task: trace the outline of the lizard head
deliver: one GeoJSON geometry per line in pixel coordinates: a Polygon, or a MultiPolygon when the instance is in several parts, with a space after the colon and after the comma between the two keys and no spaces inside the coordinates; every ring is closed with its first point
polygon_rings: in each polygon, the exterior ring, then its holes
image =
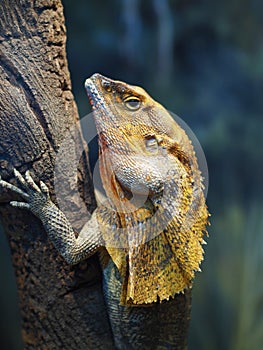
{"type": "Polygon", "coordinates": [[[100,167],[102,179],[107,195],[112,200],[117,199],[118,204],[122,197],[124,202],[132,195],[157,198],[162,194],[168,171],[172,169],[182,172],[187,176],[192,172],[192,168],[197,166],[193,148],[185,132],[173,119],[165,108],[149,96],[145,90],[138,86],[134,86],[107,78],[99,74],[95,74],[90,78],[86,80],[85,85],[94,113],[95,122],[98,133],[101,158],[100,167]],[[119,192],[123,192],[121,197],[119,192]]]}

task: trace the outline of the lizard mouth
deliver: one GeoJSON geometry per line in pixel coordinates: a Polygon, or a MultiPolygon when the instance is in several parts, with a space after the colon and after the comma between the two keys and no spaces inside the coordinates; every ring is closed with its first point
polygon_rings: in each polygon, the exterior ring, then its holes
{"type": "Polygon", "coordinates": [[[92,95],[90,94],[88,94],[88,99],[91,106],[94,111],[96,108],[96,103],[92,95]]]}
{"type": "Polygon", "coordinates": [[[95,83],[93,81],[92,77],[87,79],[86,79],[85,83],[85,87],[89,101],[90,105],[91,105],[93,110],[96,109],[97,104],[98,104],[99,97],[98,91],[97,91],[95,83]]]}
{"type": "MultiPolygon", "coordinates": [[[[85,83],[85,87],[88,97],[88,98],[93,110],[97,110],[100,108],[105,109],[106,103],[100,91],[100,87],[102,82],[104,82],[104,86],[107,80],[108,83],[108,81],[105,77],[97,73],[94,73],[90,78],[86,79],[85,83]]],[[[107,110],[105,114],[109,114],[109,110],[108,112],[107,110]]],[[[105,90],[105,86],[104,87],[105,90]]]]}

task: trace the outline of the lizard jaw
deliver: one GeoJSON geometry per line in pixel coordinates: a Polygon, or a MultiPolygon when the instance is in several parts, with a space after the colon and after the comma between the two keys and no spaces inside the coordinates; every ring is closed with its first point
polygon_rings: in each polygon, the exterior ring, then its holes
{"type": "Polygon", "coordinates": [[[98,90],[96,86],[98,85],[97,80],[103,77],[100,74],[96,73],[89,78],[85,80],[85,88],[87,92],[88,98],[93,110],[99,107],[103,103],[102,99],[103,99],[98,90]]]}
{"type": "Polygon", "coordinates": [[[112,82],[112,80],[105,77],[95,72],[90,78],[86,79],[85,83],[85,87],[88,97],[90,103],[92,107],[93,112],[93,118],[94,118],[98,134],[99,133],[105,131],[113,121],[116,123],[116,118],[113,113],[108,107],[108,103],[102,95],[101,89],[106,89],[106,83],[109,87],[112,82]]]}

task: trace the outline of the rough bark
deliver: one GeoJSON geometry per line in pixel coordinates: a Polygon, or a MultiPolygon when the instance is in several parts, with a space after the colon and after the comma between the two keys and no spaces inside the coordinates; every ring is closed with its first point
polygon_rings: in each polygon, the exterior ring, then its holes
{"type": "MultiPolygon", "coordinates": [[[[66,34],[62,6],[59,0],[3,0],[0,5],[0,119],[1,127],[0,150],[0,170],[2,177],[8,181],[13,181],[12,168],[16,168],[23,173],[29,169],[36,181],[43,180],[51,190],[52,198],[56,201],[54,186],[54,169],[56,162],[56,155],[63,140],[67,135],[70,148],[74,148],[75,141],[81,146],[81,137],[77,127],[74,133],[68,132],[78,119],[78,115],[72,92],[65,51],[66,34]]],[[[96,256],[74,267],[68,266],[49,242],[41,224],[31,213],[10,207],[8,201],[21,198],[6,191],[0,191],[0,216],[10,245],[13,265],[15,270],[22,321],[22,336],[25,349],[113,349],[112,338],[102,295],[100,269],[96,256]]],[[[64,156],[65,170],[60,173],[60,180],[64,183],[62,196],[68,208],[67,214],[77,230],[82,223],[86,211],[75,190],[76,185],[66,167],[66,163],[74,163],[74,154],[70,152],[64,156]]],[[[84,151],[78,173],[79,179],[78,186],[89,209],[93,209],[95,205],[90,178],[85,178],[82,174],[89,174],[87,163],[87,151],[84,151]]]]}

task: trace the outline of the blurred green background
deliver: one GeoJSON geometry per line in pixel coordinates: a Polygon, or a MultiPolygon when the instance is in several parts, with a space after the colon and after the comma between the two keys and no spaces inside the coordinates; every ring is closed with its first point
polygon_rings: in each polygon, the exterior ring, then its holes
{"type": "MultiPolygon", "coordinates": [[[[204,0],[122,0],[102,1],[80,0],[76,2],[63,0],[68,34],[67,51],[74,92],[81,116],[91,112],[83,85],[85,79],[95,72],[144,87],[153,97],[182,118],[196,134],[205,152],[209,170],[209,182],[208,203],[211,214],[211,224],[205,258],[202,268],[203,272],[197,276],[194,286],[189,350],[248,350],[261,349],[263,342],[263,188],[263,149],[262,145],[263,131],[263,2],[259,0],[223,0],[219,2],[204,0]]],[[[1,330],[8,329],[6,316],[2,316],[1,330]]],[[[2,279],[7,270],[1,272],[2,279]]],[[[19,349],[13,345],[8,349],[19,349]]],[[[12,315],[17,313],[15,308],[12,315]]]]}

